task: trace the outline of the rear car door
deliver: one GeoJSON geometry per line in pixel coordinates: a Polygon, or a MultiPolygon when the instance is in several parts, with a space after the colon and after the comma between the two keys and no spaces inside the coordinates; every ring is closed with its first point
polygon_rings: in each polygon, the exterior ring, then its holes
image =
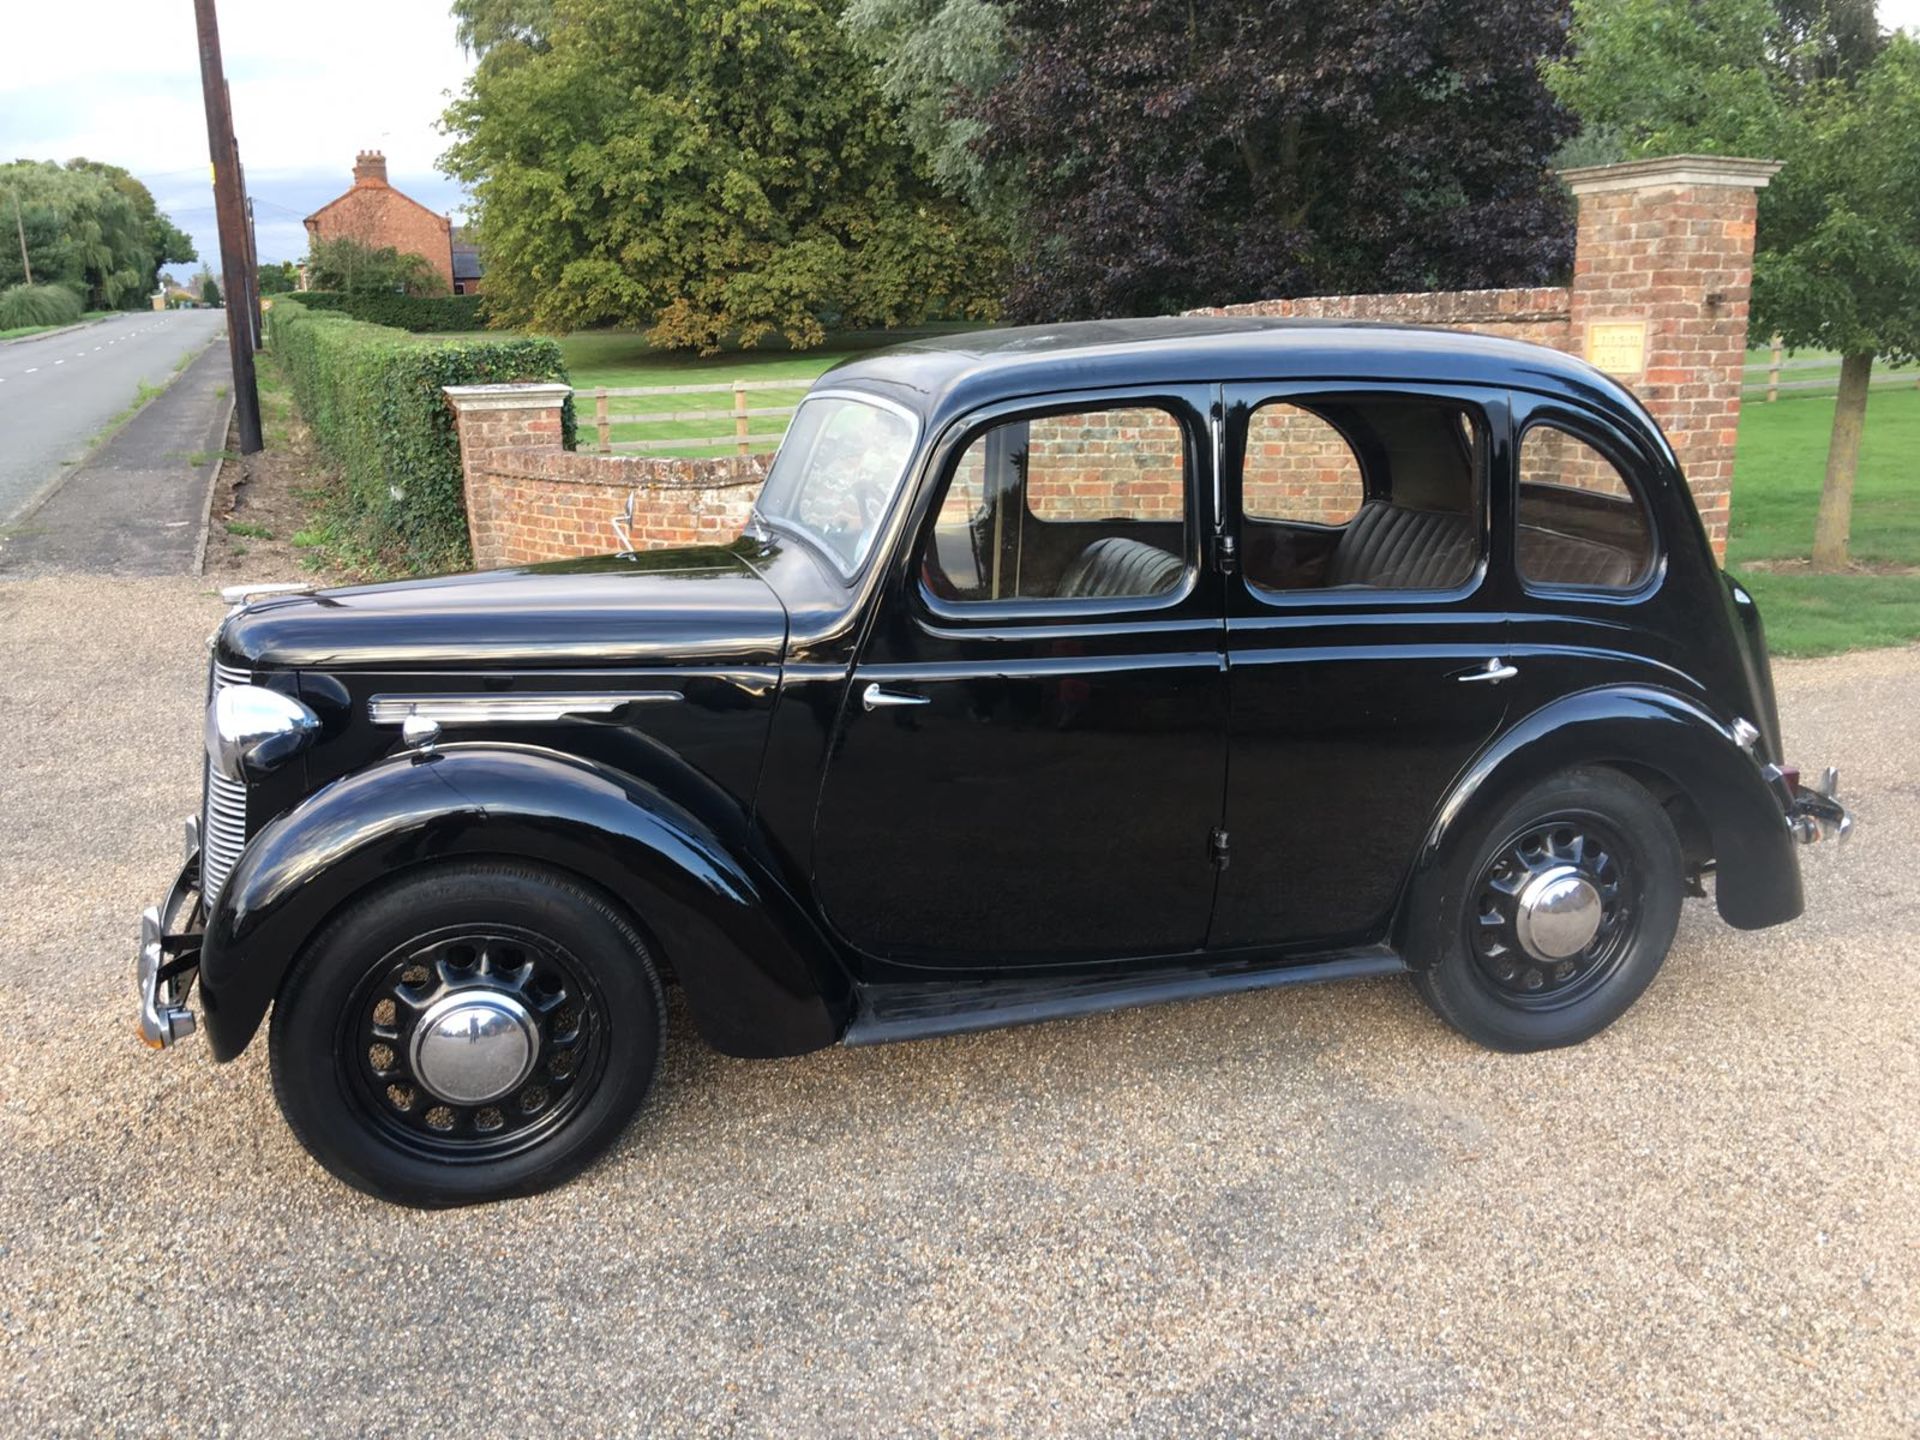
{"type": "Polygon", "coordinates": [[[1216,948],[1277,945],[1317,950],[1381,941],[1423,835],[1454,779],[1501,725],[1508,695],[1505,613],[1489,580],[1511,563],[1507,524],[1508,422],[1504,395],[1470,387],[1247,384],[1227,387],[1227,512],[1242,562],[1226,589],[1231,719],[1225,820],[1232,862],[1223,873],[1210,944],[1216,948]]]}
{"type": "Polygon", "coordinates": [[[817,822],[815,881],[827,918],[844,940],[869,957],[910,967],[973,971],[1196,952],[1203,946],[1215,888],[1209,841],[1219,821],[1227,742],[1220,579],[1199,564],[1212,462],[1206,419],[1209,386],[1105,393],[995,407],[971,419],[939,446],[862,652],[824,783],[817,822]]]}

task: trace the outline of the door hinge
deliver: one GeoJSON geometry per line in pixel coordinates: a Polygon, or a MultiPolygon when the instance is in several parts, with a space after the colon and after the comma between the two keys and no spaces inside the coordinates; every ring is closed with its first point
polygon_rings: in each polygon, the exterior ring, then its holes
{"type": "Polygon", "coordinates": [[[1219,534],[1214,537],[1214,564],[1218,572],[1224,575],[1231,575],[1237,568],[1237,544],[1234,536],[1227,534],[1219,534]]]}
{"type": "Polygon", "coordinates": [[[1229,836],[1226,830],[1217,828],[1211,831],[1209,842],[1209,855],[1211,862],[1217,869],[1224,870],[1229,866],[1229,836]]]}

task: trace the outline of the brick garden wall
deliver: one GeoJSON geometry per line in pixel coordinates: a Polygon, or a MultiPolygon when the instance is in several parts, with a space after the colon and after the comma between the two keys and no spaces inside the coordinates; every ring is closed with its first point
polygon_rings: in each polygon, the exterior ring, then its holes
{"type": "Polygon", "coordinates": [[[623,515],[630,495],[634,502],[630,532],[633,548],[641,550],[730,541],[742,531],[765,476],[768,456],[729,457],[717,460],[685,460],[636,456],[606,456],[553,449],[493,450],[479,469],[477,490],[470,488],[470,505],[488,518],[475,532],[476,564],[483,568],[608,553],[620,548],[612,518],[623,515]]]}
{"type": "MultiPolygon", "coordinates": [[[[1575,273],[1569,287],[1256,300],[1192,313],[1393,322],[1496,335],[1590,356],[1643,399],[1674,445],[1717,552],[1724,553],[1750,289],[1756,194],[1777,167],[1768,162],[1716,157],[1678,157],[1565,172],[1579,205],[1575,273]]],[[[459,422],[475,561],[480,567],[610,550],[616,543],[607,520],[637,491],[634,543],[645,547],[727,536],[742,527],[766,458],[690,461],[571,454],[559,450],[561,387],[505,386],[450,389],[459,422]]],[[[1156,411],[1137,409],[1035,421],[1029,435],[1029,492],[1034,513],[1050,520],[1122,513],[1145,519],[1179,514],[1182,438],[1172,420],[1156,411]],[[1114,466],[1131,471],[1115,491],[1114,466]]],[[[1308,412],[1276,404],[1256,413],[1245,467],[1245,498],[1250,514],[1339,524],[1351,515],[1361,495],[1357,464],[1335,430],[1308,412]]],[[[1541,438],[1522,455],[1544,478],[1618,492],[1618,481],[1600,458],[1578,445],[1541,438]]],[[[981,457],[967,456],[941,514],[944,523],[960,523],[979,507],[981,457]]]]}

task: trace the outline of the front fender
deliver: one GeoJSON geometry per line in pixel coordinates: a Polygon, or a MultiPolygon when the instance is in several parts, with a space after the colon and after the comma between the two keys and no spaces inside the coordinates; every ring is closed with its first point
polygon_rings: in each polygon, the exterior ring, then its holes
{"type": "Polygon", "coordinates": [[[811,919],[764,867],[642,780],[576,757],[524,745],[450,745],[431,756],[395,756],[335,781],[265,827],[250,843],[208,918],[198,975],[207,1035],[215,1059],[230,1060],[247,1046],[301,947],[338,909],[363,890],[410,867],[464,857],[521,858],[562,869],[592,881],[628,907],[676,971],[701,1035],[724,1053],[746,1056],[794,1055],[835,1042],[851,1013],[849,980],[811,919]]]}
{"type": "Polygon", "coordinates": [[[1718,719],[1685,697],[1652,687],[1613,687],[1580,692],[1544,706],[1501,734],[1462,775],[1437,813],[1417,858],[1397,927],[1397,945],[1413,964],[1425,963],[1424,936],[1434,935],[1446,900],[1442,878],[1460,872],[1462,850],[1476,842],[1491,814],[1526,787],[1573,767],[1611,764],[1658,774],[1689,798],[1707,826],[1715,859],[1717,908],[1727,923],[1748,930],[1794,919],[1804,907],[1801,877],[1784,811],[1760,766],[1718,719]]]}

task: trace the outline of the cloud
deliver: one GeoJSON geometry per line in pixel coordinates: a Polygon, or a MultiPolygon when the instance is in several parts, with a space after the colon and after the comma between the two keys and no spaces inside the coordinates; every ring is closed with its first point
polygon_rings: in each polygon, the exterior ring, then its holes
{"type": "MultiPolygon", "coordinates": [[[[471,69],[445,8],[412,0],[337,0],[323,8],[228,2],[219,18],[236,131],[256,208],[257,241],[262,261],[298,259],[307,248],[300,219],[349,186],[354,155],[363,148],[385,151],[393,184],[435,210],[458,213],[465,204],[459,188],[434,170],[447,141],[437,131],[438,116],[471,69]]],[[[8,21],[10,54],[39,62],[10,66],[0,81],[0,157],[66,160],[78,156],[124,165],[149,185],[162,209],[192,236],[202,257],[217,266],[218,247],[197,49],[190,11],[159,24],[151,6],[122,0],[92,0],[87,9],[83,61],[76,59],[72,12],[56,6],[25,7],[8,21]]]]}

